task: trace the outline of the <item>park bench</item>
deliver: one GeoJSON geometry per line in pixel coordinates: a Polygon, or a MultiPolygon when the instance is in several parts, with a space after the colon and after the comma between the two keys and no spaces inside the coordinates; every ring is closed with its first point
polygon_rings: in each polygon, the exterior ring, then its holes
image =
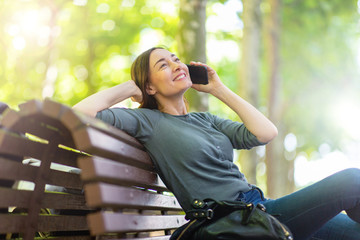
{"type": "Polygon", "coordinates": [[[124,239],[163,240],[168,239],[172,231],[186,222],[180,206],[172,194],[168,191],[155,172],[149,156],[139,142],[125,133],[101,121],[74,111],[69,107],[50,100],[41,101],[31,100],[19,106],[19,111],[10,110],[5,113],[0,122],[0,201],[0,233],[27,239],[45,239],[50,235],[59,239],[124,239]],[[11,187],[13,181],[17,181],[19,187],[25,182],[33,188],[11,187]]]}

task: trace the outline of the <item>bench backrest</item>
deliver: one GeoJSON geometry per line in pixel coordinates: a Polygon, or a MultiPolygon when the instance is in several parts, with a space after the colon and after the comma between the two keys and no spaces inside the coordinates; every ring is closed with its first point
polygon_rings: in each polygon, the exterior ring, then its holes
{"type": "MultiPolygon", "coordinates": [[[[185,223],[181,208],[176,200],[168,191],[155,172],[149,156],[139,142],[125,133],[101,121],[73,111],[71,108],[49,100],[42,101],[31,101],[21,105],[19,113],[11,112],[4,117],[3,122],[5,127],[24,134],[26,132],[48,141],[49,150],[35,151],[52,155],[48,159],[64,155],[64,160],[59,163],[80,168],[88,207],[97,210],[87,216],[88,224],[92,235],[100,235],[111,238],[124,239],[130,238],[145,239],[168,239],[172,230],[185,223]],[[9,124],[10,119],[17,119],[18,124],[9,124]],[[78,161],[78,166],[75,161],[76,157],[78,161]],[[74,148],[78,151],[70,151],[74,148]]],[[[49,176],[54,173],[47,173],[46,180],[49,176]]],[[[24,154],[21,156],[32,156],[24,154]]]]}
{"type": "Polygon", "coordinates": [[[13,239],[17,237],[27,239],[34,239],[34,237],[47,238],[49,235],[72,239],[90,239],[89,230],[86,219],[86,215],[91,209],[85,203],[85,198],[82,190],[83,186],[77,166],[77,157],[84,155],[80,152],[70,151],[64,146],[74,147],[70,132],[59,124],[42,114],[43,105],[38,102],[30,102],[26,108],[18,112],[10,110],[5,113],[0,122],[0,221],[0,239],[6,238],[13,239]]]}

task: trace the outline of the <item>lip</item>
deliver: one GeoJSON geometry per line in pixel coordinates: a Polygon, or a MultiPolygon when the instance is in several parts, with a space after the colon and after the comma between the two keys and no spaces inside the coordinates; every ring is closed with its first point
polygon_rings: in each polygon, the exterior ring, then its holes
{"type": "Polygon", "coordinates": [[[186,72],[185,74],[184,72],[179,74],[173,79],[173,81],[177,81],[182,80],[185,78],[186,78],[187,74],[186,76],[186,72]],[[177,78],[181,76],[183,75],[184,76],[178,79],[177,78]]]}

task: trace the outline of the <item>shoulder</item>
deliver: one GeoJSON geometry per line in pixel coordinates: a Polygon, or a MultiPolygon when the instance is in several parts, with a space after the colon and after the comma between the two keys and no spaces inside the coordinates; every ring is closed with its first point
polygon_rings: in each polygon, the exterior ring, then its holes
{"type": "Polygon", "coordinates": [[[161,116],[161,115],[158,110],[155,110],[140,108],[133,109],[129,108],[110,108],[101,111],[97,113],[96,118],[102,119],[103,120],[113,125],[117,125],[118,122],[132,121],[149,122],[155,122],[159,120],[161,116]]]}
{"type": "Polygon", "coordinates": [[[144,143],[152,134],[159,124],[161,116],[157,110],[145,109],[112,108],[111,108],[110,109],[106,109],[98,113],[96,117],[126,132],[139,140],[144,143]]]}
{"type": "Polygon", "coordinates": [[[106,115],[107,114],[113,114],[117,116],[120,115],[124,114],[139,115],[156,116],[160,116],[159,112],[160,111],[156,110],[141,108],[123,108],[113,107],[115,108],[110,108],[100,111],[99,113],[106,115]]]}
{"type": "Polygon", "coordinates": [[[129,115],[136,118],[143,119],[155,120],[159,119],[162,115],[160,111],[152,109],[140,108],[133,108],[135,109],[129,108],[112,108],[108,110],[113,112],[115,116],[120,117],[123,115],[129,115]]]}
{"type": "Polygon", "coordinates": [[[137,109],[126,109],[125,111],[129,112],[131,114],[137,115],[143,117],[156,120],[157,119],[159,119],[162,115],[163,114],[159,111],[154,109],[138,108],[135,108],[137,109]]]}

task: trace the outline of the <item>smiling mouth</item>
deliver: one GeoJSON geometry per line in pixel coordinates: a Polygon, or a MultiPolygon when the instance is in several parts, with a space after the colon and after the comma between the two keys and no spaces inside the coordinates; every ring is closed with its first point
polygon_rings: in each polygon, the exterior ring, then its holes
{"type": "Polygon", "coordinates": [[[175,81],[180,80],[186,77],[186,74],[184,73],[179,75],[173,80],[175,81]]]}

